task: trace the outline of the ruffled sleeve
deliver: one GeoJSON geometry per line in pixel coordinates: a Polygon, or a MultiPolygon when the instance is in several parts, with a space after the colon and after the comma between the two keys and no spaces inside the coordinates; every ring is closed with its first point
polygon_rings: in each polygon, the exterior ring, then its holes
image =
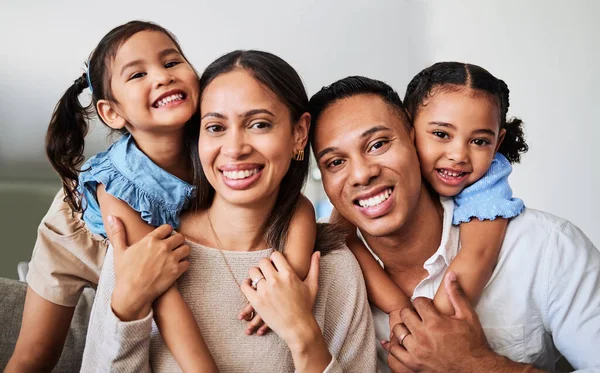
{"type": "Polygon", "coordinates": [[[83,197],[83,203],[84,209],[83,218],[92,232],[106,235],[96,194],[97,184],[102,184],[110,195],[126,202],[130,207],[139,212],[143,220],[153,226],[159,226],[163,224],[169,224],[174,228],[179,228],[179,215],[193,197],[195,192],[194,187],[164,170],[155,164],[142,152],[138,148],[130,135],[126,135],[113,144],[107,151],[98,154],[87,161],[82,168],[83,172],[79,175],[79,190],[83,197]]]}
{"type": "Polygon", "coordinates": [[[497,153],[487,173],[478,181],[464,190],[454,198],[455,206],[453,218],[453,224],[457,225],[461,223],[470,221],[474,217],[483,220],[493,220],[497,217],[506,218],[511,218],[520,214],[523,210],[525,206],[522,200],[518,198],[513,198],[512,191],[508,182],[508,177],[512,171],[512,167],[506,158],[501,153],[497,153]]]}

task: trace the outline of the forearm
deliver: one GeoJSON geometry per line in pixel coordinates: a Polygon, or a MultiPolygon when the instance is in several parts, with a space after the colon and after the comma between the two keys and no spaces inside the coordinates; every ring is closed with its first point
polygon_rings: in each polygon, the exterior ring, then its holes
{"type": "Polygon", "coordinates": [[[139,320],[145,318],[150,312],[152,308],[152,304],[147,299],[132,291],[127,289],[115,288],[110,299],[111,309],[117,318],[124,322],[139,320]]]}
{"type": "MultiPolygon", "coordinates": [[[[131,321],[125,320],[112,310],[121,310],[118,304],[113,304],[111,294],[115,296],[116,292],[115,283],[113,249],[109,247],[101,274],[88,326],[84,353],[82,360],[82,371],[107,372],[117,371],[130,372],[150,372],[149,355],[150,336],[152,328],[152,314],[151,309],[142,317],[131,317],[131,321]]],[[[123,293],[124,297],[133,303],[141,303],[135,293],[123,293]]],[[[122,314],[132,314],[127,307],[122,314]]]]}
{"type": "Polygon", "coordinates": [[[512,361],[506,357],[491,353],[489,356],[474,359],[468,368],[466,368],[460,372],[471,373],[487,372],[490,373],[547,373],[546,371],[538,369],[531,365],[527,364],[519,363],[512,361]]]}
{"type": "Polygon", "coordinates": [[[332,357],[328,349],[319,326],[313,318],[309,325],[305,325],[298,332],[293,342],[288,343],[297,373],[320,373],[324,371],[331,362],[332,357]]]}
{"type": "Polygon", "coordinates": [[[181,295],[174,285],[164,294],[155,301],[154,306],[154,314],[156,323],[165,342],[181,368],[185,372],[217,372],[218,370],[215,362],[202,336],[199,328],[194,316],[181,295]]]}
{"type": "Polygon", "coordinates": [[[308,272],[310,265],[310,260],[315,244],[317,226],[316,228],[315,212],[311,203],[307,198],[302,195],[300,199],[298,208],[293,215],[291,220],[287,239],[285,245],[284,253],[286,258],[298,276],[304,280],[308,272]]]}
{"type": "MultiPolygon", "coordinates": [[[[471,304],[476,304],[492,274],[496,264],[508,222],[508,219],[499,219],[481,221],[476,219],[460,225],[461,249],[450,265],[448,270],[455,271],[459,283],[471,304]]],[[[434,303],[439,310],[448,315],[454,314],[454,310],[450,303],[445,291],[440,286],[434,299],[434,303]]]]}
{"type": "Polygon", "coordinates": [[[103,336],[98,348],[96,360],[96,368],[87,370],[82,367],[82,371],[117,372],[136,372],[147,373],[151,372],[150,361],[150,338],[152,327],[152,313],[148,314],[145,318],[129,322],[123,322],[116,317],[116,315],[109,310],[102,326],[104,330],[101,332],[103,336]]]}
{"type": "Polygon", "coordinates": [[[365,280],[369,301],[380,309],[385,313],[411,306],[410,300],[379,264],[368,250],[362,243],[355,240],[348,240],[347,244],[359,263],[365,280]]]}

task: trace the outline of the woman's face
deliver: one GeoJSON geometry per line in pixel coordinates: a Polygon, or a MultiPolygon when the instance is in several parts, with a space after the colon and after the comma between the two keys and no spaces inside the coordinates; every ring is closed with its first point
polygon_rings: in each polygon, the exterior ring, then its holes
{"type": "Polygon", "coordinates": [[[289,169],[292,155],[305,146],[310,118],[306,113],[298,123],[292,123],[288,107],[268,88],[260,83],[243,69],[237,69],[231,72],[220,75],[207,86],[201,97],[201,124],[198,148],[201,162],[205,175],[219,197],[234,205],[249,205],[273,203],[276,199],[281,181],[289,169]]]}

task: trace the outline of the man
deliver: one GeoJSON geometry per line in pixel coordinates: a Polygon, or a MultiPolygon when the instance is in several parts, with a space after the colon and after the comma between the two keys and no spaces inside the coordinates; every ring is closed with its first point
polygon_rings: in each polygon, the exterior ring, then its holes
{"type": "Polygon", "coordinates": [[[428,189],[422,180],[414,142],[414,133],[406,117],[402,102],[395,91],[384,83],[361,77],[349,77],[324,88],[311,99],[312,128],[311,139],[326,193],[337,211],[356,227],[364,242],[397,285],[414,299],[415,310],[405,309],[400,312],[405,325],[392,320],[390,329],[387,315],[373,308],[377,337],[386,340],[393,330],[392,343],[384,345],[390,352],[380,349],[379,358],[383,371],[386,359],[392,371],[465,372],[512,372],[552,370],[558,357],[556,349],[578,369],[600,370],[600,263],[600,253],[580,230],[568,222],[543,212],[527,209],[509,223],[496,268],[474,312],[450,275],[446,283],[456,314],[450,317],[439,313],[427,298],[433,298],[445,271],[460,248],[458,227],[452,226],[453,200],[440,198],[428,189]],[[391,192],[390,201],[368,209],[359,208],[358,200],[386,192],[391,192]]]}

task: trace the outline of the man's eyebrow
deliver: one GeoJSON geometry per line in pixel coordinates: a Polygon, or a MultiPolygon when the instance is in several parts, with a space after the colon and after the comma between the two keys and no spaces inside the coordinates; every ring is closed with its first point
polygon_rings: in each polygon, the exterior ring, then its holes
{"type": "MultiPolygon", "coordinates": [[[[172,54],[176,54],[180,55],[180,51],[175,48],[167,48],[158,53],[158,57],[160,58],[164,58],[164,57],[172,54]]],[[[125,70],[133,66],[138,65],[143,63],[144,61],[140,59],[136,59],[138,60],[131,61],[127,63],[122,67],[121,72],[121,76],[125,71],[125,70]]]]}
{"type": "MultiPolygon", "coordinates": [[[[386,132],[391,131],[391,129],[385,126],[381,125],[377,125],[367,130],[360,135],[361,140],[362,139],[370,136],[373,134],[380,132],[386,132]]],[[[329,147],[322,150],[316,154],[316,159],[318,163],[322,157],[330,153],[334,152],[339,151],[339,147],[329,147]]]]}
{"type": "Polygon", "coordinates": [[[338,151],[340,149],[337,147],[329,147],[320,151],[316,156],[316,161],[319,162],[322,157],[330,153],[338,151]]]}
{"type": "Polygon", "coordinates": [[[360,136],[361,139],[364,138],[368,137],[375,133],[380,132],[391,131],[391,129],[385,126],[379,125],[371,128],[362,133],[360,136]]]}

